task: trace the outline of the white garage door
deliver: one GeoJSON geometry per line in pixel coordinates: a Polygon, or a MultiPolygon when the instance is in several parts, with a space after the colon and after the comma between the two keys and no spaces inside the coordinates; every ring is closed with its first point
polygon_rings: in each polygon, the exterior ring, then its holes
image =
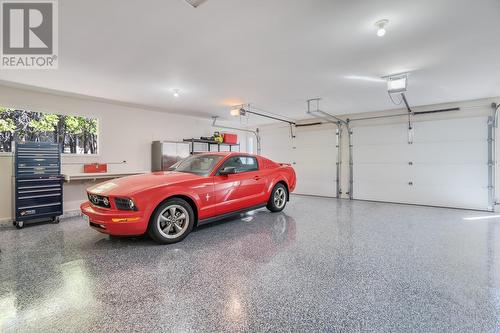
{"type": "Polygon", "coordinates": [[[354,127],[352,136],[353,152],[353,198],[358,199],[474,209],[488,210],[488,126],[486,117],[418,122],[414,122],[414,144],[408,144],[408,132],[405,124],[362,127],[354,127]]]}
{"type": "Polygon", "coordinates": [[[297,185],[294,193],[300,194],[337,197],[337,147],[336,126],[329,124],[321,125],[294,128],[295,139],[291,140],[289,127],[285,127],[261,130],[262,142],[262,154],[277,162],[283,162],[292,163],[297,175],[297,185]]]}

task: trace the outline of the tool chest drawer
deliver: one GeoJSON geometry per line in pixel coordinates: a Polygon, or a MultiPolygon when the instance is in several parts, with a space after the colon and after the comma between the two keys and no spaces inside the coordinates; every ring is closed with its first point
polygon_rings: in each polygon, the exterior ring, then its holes
{"type": "Polygon", "coordinates": [[[15,164],[15,176],[18,178],[23,178],[35,176],[41,176],[45,175],[49,176],[58,175],[61,173],[60,164],[60,153],[58,144],[46,143],[35,143],[28,142],[24,143],[19,143],[16,145],[15,164]]]}
{"type": "Polygon", "coordinates": [[[49,177],[47,178],[15,179],[16,219],[32,219],[47,216],[56,216],[62,214],[63,182],[62,177],[49,177]]]}

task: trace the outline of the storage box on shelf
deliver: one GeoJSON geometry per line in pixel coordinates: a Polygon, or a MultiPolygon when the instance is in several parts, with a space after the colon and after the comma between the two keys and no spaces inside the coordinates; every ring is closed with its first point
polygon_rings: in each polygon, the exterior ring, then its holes
{"type": "Polygon", "coordinates": [[[237,134],[229,133],[223,133],[223,142],[229,144],[237,144],[238,138],[237,134]]]}

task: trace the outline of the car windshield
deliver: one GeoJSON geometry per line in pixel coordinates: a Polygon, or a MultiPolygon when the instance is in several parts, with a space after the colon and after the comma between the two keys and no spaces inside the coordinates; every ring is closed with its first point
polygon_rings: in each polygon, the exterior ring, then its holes
{"type": "Polygon", "coordinates": [[[192,156],[178,162],[171,167],[170,170],[181,172],[191,173],[204,176],[209,175],[218,163],[223,157],[219,155],[200,155],[196,156],[192,156]]]}

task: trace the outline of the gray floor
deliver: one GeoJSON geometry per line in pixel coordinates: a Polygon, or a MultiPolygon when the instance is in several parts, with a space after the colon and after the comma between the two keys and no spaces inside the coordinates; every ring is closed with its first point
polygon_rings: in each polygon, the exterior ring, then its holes
{"type": "Polygon", "coordinates": [[[32,226],[19,231],[3,224],[0,228],[0,332],[107,331],[232,331],[267,332],[271,331],[390,332],[412,331],[429,332],[499,332],[500,298],[500,219],[488,213],[434,208],[294,196],[284,213],[272,214],[262,210],[241,218],[199,228],[180,244],[159,247],[146,238],[113,239],[89,229],[80,218],[66,220],[57,225],[49,224],[32,226]],[[463,219],[470,217],[488,217],[476,220],[463,219]]]}

